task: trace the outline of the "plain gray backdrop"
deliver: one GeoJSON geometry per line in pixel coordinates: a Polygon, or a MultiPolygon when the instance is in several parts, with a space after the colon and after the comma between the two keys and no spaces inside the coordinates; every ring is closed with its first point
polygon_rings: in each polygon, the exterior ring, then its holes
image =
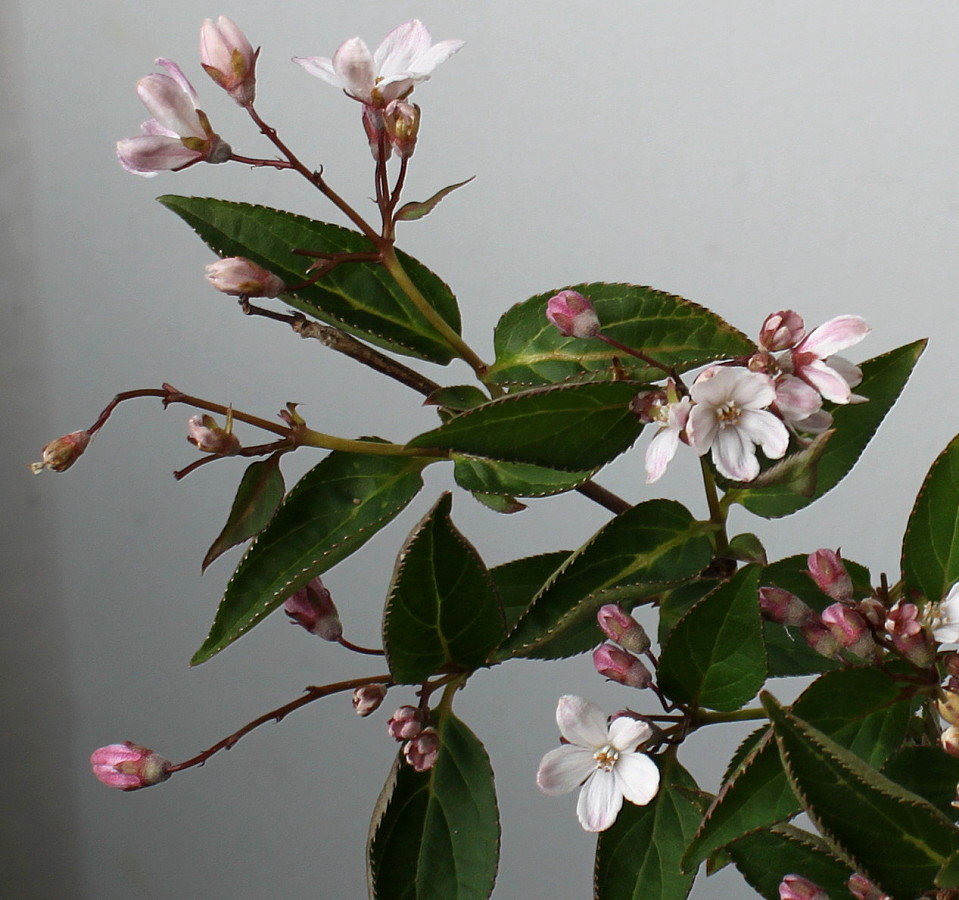
{"type": "MultiPolygon", "coordinates": [[[[160,787],[130,795],[107,789],[90,776],[86,757],[98,745],[131,739],[183,760],[311,684],[376,672],[379,666],[308,636],[275,615],[214,660],[193,670],[187,662],[207,631],[236,551],[200,576],[199,562],[225,517],[243,462],[224,460],[174,484],[170,473],[197,457],[184,438],[188,410],[145,400],[123,406],[73,471],[33,478],[26,467],[47,439],[89,425],[116,391],[162,383],[268,417],[293,400],[316,429],[347,436],[375,433],[400,442],[436,422],[415,395],[267,321],[247,319],[202,280],[211,252],[152,197],[170,192],[261,202],[341,223],[334,210],[292,174],[209,165],[148,180],[124,173],[114,159],[114,141],[137,133],[145,114],[133,88],[159,55],[177,59],[194,81],[216,130],[242,154],[271,155],[269,146],[198,66],[198,29],[203,17],[229,14],[261,49],[258,109],[349,200],[370,211],[371,167],[355,104],[288,61],[292,55],[329,55],[344,38],[360,34],[373,46],[394,24],[420,16],[437,38],[462,37],[468,45],[414,93],[425,118],[406,193],[413,199],[475,174],[477,180],[400,234],[400,244],[448,280],[460,299],[467,339],[489,358],[492,327],[507,307],[536,293],[586,280],[629,281],[668,290],[709,306],[750,334],[773,309],[796,308],[811,326],[840,313],[862,313],[875,330],[853,355],[860,360],[925,335],[933,339],[902,399],[851,477],[804,515],[768,524],[740,515],[735,528],[761,531],[772,558],[828,545],[895,579],[903,526],[922,476],[959,425],[955,380],[959,158],[959,4],[929,0],[769,2],[504,2],[236,0],[230,7],[67,0],[2,8],[2,197],[4,495],[3,710],[5,725],[0,895],[16,899],[361,898],[368,816],[396,749],[383,730],[389,709],[359,721],[345,696],[317,703],[160,787]]],[[[546,799],[533,784],[537,761],[558,741],[553,716],[557,696],[577,692],[610,709],[647,700],[605,681],[582,658],[550,665],[512,663],[475,677],[456,708],[490,749],[500,792],[504,850],[496,897],[589,897],[594,843],[575,823],[574,798],[546,799]]],[[[496,516],[459,492],[453,516],[489,563],[583,543],[606,519],[605,512],[577,495],[538,502],[514,517],[496,516]]],[[[426,491],[403,515],[326,578],[354,641],[374,644],[395,555],[406,533],[451,481],[448,469],[431,468],[426,491]]],[[[632,501],[672,495],[705,514],[689,453],[651,490],[643,485],[642,442],[599,479],[632,501]]],[[[688,743],[681,758],[711,791],[744,729],[716,728],[688,743]]],[[[695,887],[695,897],[740,897],[736,876],[726,872],[695,887]]],[[[289,462],[288,482],[319,458],[306,450],[289,462]]],[[[452,384],[467,379],[456,365],[426,374],[452,384]]]]}

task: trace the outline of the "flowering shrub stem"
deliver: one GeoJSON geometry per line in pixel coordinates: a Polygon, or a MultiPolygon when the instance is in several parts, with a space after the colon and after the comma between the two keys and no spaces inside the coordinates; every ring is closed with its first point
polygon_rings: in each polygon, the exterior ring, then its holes
{"type": "Polygon", "coordinates": [[[714,475],[704,455],[700,460],[705,493],[710,514],[710,521],[717,526],[715,533],[715,545],[717,557],[723,555],[728,549],[728,537],[726,533],[726,512],[719,499],[714,475]]]}

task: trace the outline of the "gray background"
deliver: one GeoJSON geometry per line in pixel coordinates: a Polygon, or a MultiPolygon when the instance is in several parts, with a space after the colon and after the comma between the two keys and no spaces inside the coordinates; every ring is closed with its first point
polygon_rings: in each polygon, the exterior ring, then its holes
{"type": "MultiPolygon", "coordinates": [[[[772,557],[829,546],[895,578],[902,527],[924,472],[955,431],[956,240],[959,223],[959,5],[953,2],[525,2],[234,2],[232,7],[71,1],[4,6],[0,32],[4,122],[0,168],[3,226],[4,605],[2,698],[5,723],[0,895],[21,898],[359,898],[367,818],[395,750],[383,729],[388,710],[359,721],[344,697],[316,704],[157,789],[128,795],[101,787],[88,773],[86,757],[98,745],[129,738],[182,760],[313,683],[376,672],[377,666],[311,638],[276,615],[218,658],[192,671],[186,664],[207,629],[236,553],[200,577],[198,561],[222,523],[243,463],[219,462],[176,484],[169,475],[196,457],[184,439],[187,410],[146,401],[123,406],[73,472],[33,479],[25,467],[49,438],[88,425],[116,391],[162,382],[268,417],[297,400],[312,426],[346,436],[373,432],[401,441],[436,421],[410,393],[266,321],[246,319],[202,282],[211,255],[187,228],[151,200],[160,193],[206,194],[263,203],[341,221],[291,174],[205,166],[148,181],[122,172],[113,155],[114,140],[135,134],[145,115],[133,87],[160,54],[180,61],[197,86],[215,127],[241,153],[268,156],[271,150],[197,65],[197,30],[203,17],[227,13],[261,46],[259,110],[345,196],[362,206],[372,192],[358,106],[288,62],[291,55],[330,55],[341,40],[359,33],[373,46],[393,25],[419,15],[437,38],[462,37],[468,46],[415,93],[425,120],[409,183],[410,199],[474,174],[478,178],[425,221],[404,227],[399,243],[445,277],[460,297],[468,339],[488,358],[492,325],[508,306],[535,293],[584,280],[624,280],[659,287],[704,303],[752,334],[768,311],[793,306],[813,325],[841,312],[862,313],[875,331],[855,353],[859,360],[926,334],[934,338],[906,395],[851,478],[806,514],[766,527],[741,515],[737,527],[762,529],[772,557]]],[[[496,896],[580,898],[590,893],[593,842],[575,823],[573,799],[540,796],[532,780],[539,756],[557,743],[553,714],[557,695],[578,692],[611,709],[645,700],[602,681],[584,658],[551,665],[510,664],[475,677],[456,707],[490,749],[500,787],[504,852],[496,896]]],[[[490,562],[582,543],[606,518],[579,496],[540,502],[516,517],[497,517],[460,493],[453,508],[459,525],[490,562]]],[[[395,553],[404,536],[451,478],[435,466],[418,502],[327,579],[355,641],[373,643],[395,553]]],[[[689,454],[652,491],[643,486],[641,449],[623,457],[600,480],[631,500],[673,495],[704,514],[689,454]]],[[[742,730],[716,728],[688,743],[681,757],[711,790],[742,730]]],[[[725,873],[696,887],[694,897],[735,897],[736,879],[725,873]]],[[[307,450],[288,466],[288,480],[317,460],[307,450]]],[[[429,375],[454,382],[467,376],[456,366],[429,375]]]]}

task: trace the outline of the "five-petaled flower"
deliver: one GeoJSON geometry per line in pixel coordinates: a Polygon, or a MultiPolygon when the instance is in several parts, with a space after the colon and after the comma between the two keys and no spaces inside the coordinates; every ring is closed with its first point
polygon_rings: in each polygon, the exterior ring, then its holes
{"type": "Polygon", "coordinates": [[[653,760],[635,749],[653,735],[648,723],[626,716],[617,718],[608,725],[606,716],[598,706],[580,697],[565,695],[559,699],[556,716],[561,735],[568,743],[547,753],[541,761],[537,775],[537,784],[544,793],[553,796],[565,794],[582,785],[577,806],[577,815],[583,828],[591,832],[603,831],[613,824],[622,806],[623,799],[638,805],[647,805],[659,791],[660,772],[653,760]]]}
{"type": "Polygon", "coordinates": [[[414,19],[393,29],[372,54],[362,38],[354,37],[342,43],[332,57],[294,57],[293,61],[299,64],[309,73],[341,89],[349,96],[368,106],[384,109],[391,101],[404,98],[419,83],[428,79],[435,68],[459,50],[465,42],[458,40],[446,40],[433,44],[430,33],[422,22],[414,19]]]}

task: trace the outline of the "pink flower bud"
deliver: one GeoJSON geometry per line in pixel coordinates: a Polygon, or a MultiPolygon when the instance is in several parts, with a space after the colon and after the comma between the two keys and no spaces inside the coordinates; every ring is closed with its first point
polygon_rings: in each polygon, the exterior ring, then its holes
{"type": "Polygon", "coordinates": [[[329,592],[325,587],[319,577],[315,577],[305,586],[290,596],[284,603],[284,611],[290,618],[294,624],[298,624],[309,632],[327,641],[336,642],[341,638],[343,631],[338,612],[329,592]]]}
{"type": "Polygon", "coordinates": [[[829,900],[828,894],[813,882],[799,875],[793,874],[787,874],[779,885],[779,894],[780,900],[829,900]]]}
{"type": "Polygon", "coordinates": [[[808,619],[815,616],[813,612],[800,598],[788,591],[774,586],[764,586],[759,589],[759,603],[761,612],[766,619],[783,625],[798,626],[808,619]]]}
{"type": "Polygon", "coordinates": [[[222,292],[233,296],[274,298],[287,289],[286,285],[280,278],[246,258],[240,257],[228,257],[206,266],[206,278],[213,287],[222,292]]]}
{"type": "Polygon", "coordinates": [[[70,468],[85,451],[91,438],[90,432],[85,431],[75,431],[54,440],[45,445],[41,452],[41,460],[29,465],[34,474],[38,474],[45,468],[57,472],[63,472],[70,468]]]}
{"type": "Polygon", "coordinates": [[[423,772],[432,768],[436,761],[440,746],[439,734],[431,727],[426,727],[403,747],[403,754],[409,765],[417,772],[423,772]]]}
{"type": "Polygon", "coordinates": [[[838,552],[825,549],[820,549],[809,555],[807,562],[809,567],[808,573],[820,589],[832,599],[838,601],[845,601],[853,598],[853,588],[851,579],[838,552]]]}
{"type": "Polygon", "coordinates": [[[385,153],[384,161],[389,159],[392,154],[392,147],[388,140],[381,146],[381,138],[384,134],[384,125],[382,111],[372,106],[364,105],[362,109],[362,122],[369,144],[370,150],[374,160],[380,160],[381,151],[385,153]]]}
{"type": "Polygon", "coordinates": [[[550,298],[547,303],[546,314],[547,318],[565,337],[590,338],[596,336],[600,330],[599,320],[591,301],[576,291],[564,290],[550,298]]]}
{"type": "Polygon", "coordinates": [[[387,688],[381,684],[372,684],[359,687],[354,690],[352,701],[354,709],[359,716],[364,717],[368,716],[380,706],[387,693],[387,688]]]}
{"type": "Polygon", "coordinates": [[[822,620],[842,646],[854,654],[861,657],[869,657],[875,654],[876,647],[871,629],[866,621],[857,610],[837,602],[826,608],[821,615],[822,620]]]}
{"type": "Polygon", "coordinates": [[[203,452],[214,453],[223,456],[229,456],[236,455],[241,448],[239,440],[228,430],[221,428],[210,415],[191,417],[188,422],[188,431],[187,440],[203,452]]]}
{"type": "Polygon", "coordinates": [[[802,317],[792,310],[783,310],[769,315],[764,322],[759,337],[759,344],[765,351],[776,352],[785,350],[797,345],[804,335],[804,323],[802,317]]]}
{"type": "Polygon", "coordinates": [[[799,630],[809,646],[816,652],[828,658],[836,658],[842,646],[835,636],[818,616],[813,615],[805,620],[800,626],[799,630]]]}
{"type": "Polygon", "coordinates": [[[885,628],[898,652],[915,665],[925,667],[932,665],[936,658],[936,649],[930,634],[923,628],[918,607],[915,603],[901,601],[887,613],[885,628]]]}
{"type": "Polygon", "coordinates": [[[227,17],[219,16],[216,23],[207,18],[201,27],[200,44],[201,65],[214,81],[231,95],[234,100],[242,106],[252,103],[255,96],[255,66],[259,50],[254,52],[250,43],[242,31],[227,17]]]}
{"type": "Polygon", "coordinates": [[[948,754],[955,757],[959,757],[959,726],[951,725],[940,734],[939,742],[942,749],[948,754]]]}
{"type": "Polygon", "coordinates": [[[400,159],[409,158],[414,152],[420,124],[420,106],[400,100],[394,100],[384,109],[382,119],[384,128],[392,145],[400,159]]]}
{"type": "Polygon", "coordinates": [[[847,880],[847,886],[852,896],[856,900],[893,900],[861,874],[855,873],[847,880]]]}
{"type": "Polygon", "coordinates": [[[600,628],[607,637],[616,642],[626,650],[636,653],[644,653],[651,647],[651,641],[642,626],[629,614],[624,611],[616,604],[606,604],[597,611],[597,618],[600,628]]]}
{"type": "Polygon", "coordinates": [[[863,598],[859,603],[858,608],[860,613],[865,619],[871,625],[877,628],[883,626],[887,615],[887,610],[885,604],[876,597],[863,598]]]}
{"type": "Polygon", "coordinates": [[[406,705],[397,709],[390,718],[387,725],[389,733],[395,740],[401,741],[415,738],[423,729],[421,712],[417,707],[406,705]]]}
{"type": "Polygon", "coordinates": [[[643,663],[636,657],[627,651],[609,643],[605,643],[596,648],[593,654],[593,662],[598,673],[609,679],[618,683],[642,689],[647,687],[652,682],[652,675],[643,663]]]}
{"type": "Polygon", "coordinates": [[[171,775],[169,762],[149,749],[128,741],[123,743],[110,745],[96,749],[90,758],[93,774],[105,785],[127,791],[144,788],[167,780],[171,775]]]}

